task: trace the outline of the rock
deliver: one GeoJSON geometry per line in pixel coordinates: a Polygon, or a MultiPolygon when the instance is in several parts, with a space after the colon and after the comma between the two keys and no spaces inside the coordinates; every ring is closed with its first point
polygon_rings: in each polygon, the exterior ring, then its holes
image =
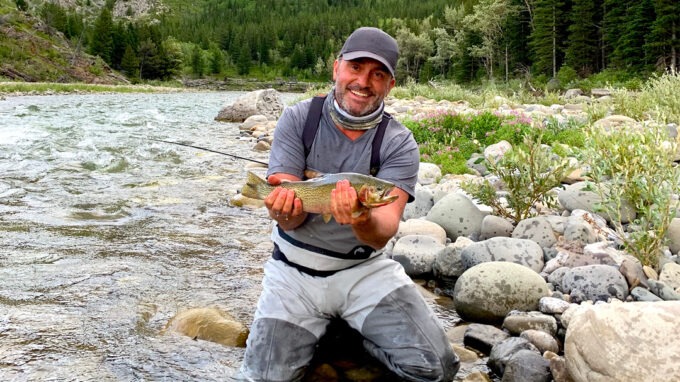
{"type": "Polygon", "coordinates": [[[474,171],[472,173],[476,172],[483,176],[488,174],[489,172],[486,166],[486,161],[483,156],[483,155],[478,153],[474,153],[466,162],[467,167],[474,171]]]}
{"type": "Polygon", "coordinates": [[[166,330],[173,331],[190,337],[194,339],[199,339],[218,343],[225,346],[238,347],[245,347],[248,334],[248,329],[241,323],[237,321],[227,313],[217,308],[197,308],[181,312],[172,318],[166,326],[166,330]]]}
{"type": "Polygon", "coordinates": [[[551,297],[544,297],[539,300],[539,311],[546,314],[561,314],[569,308],[570,304],[562,299],[551,297]]]}
{"type": "Polygon", "coordinates": [[[566,267],[560,267],[549,274],[548,278],[548,282],[555,286],[557,291],[563,291],[562,288],[562,282],[566,273],[572,268],[566,267]]]}
{"type": "Polygon", "coordinates": [[[659,281],[664,283],[674,289],[680,288],[680,264],[668,262],[663,267],[661,272],[659,276],[659,281]]]}
{"type": "Polygon", "coordinates": [[[588,265],[579,267],[573,268],[566,273],[562,282],[562,291],[571,295],[572,301],[577,302],[588,300],[599,301],[597,300],[606,301],[613,297],[623,300],[628,296],[628,285],[624,277],[615,267],[607,265],[588,265]]]}
{"type": "Polygon", "coordinates": [[[567,329],[571,322],[571,319],[579,312],[584,309],[588,309],[592,307],[592,305],[584,304],[580,305],[574,304],[570,304],[570,307],[561,315],[560,319],[560,323],[563,328],[567,329]]]}
{"type": "Polygon", "coordinates": [[[527,340],[537,347],[540,353],[542,354],[548,351],[555,353],[558,353],[560,349],[556,339],[551,335],[545,332],[546,331],[530,329],[523,331],[519,336],[527,340]]]}
{"type": "Polygon", "coordinates": [[[611,92],[609,89],[603,88],[594,88],[592,89],[591,90],[591,96],[596,98],[600,97],[611,96],[611,92]]]}
{"type": "Polygon", "coordinates": [[[641,285],[648,288],[647,277],[643,271],[642,265],[639,261],[635,261],[631,259],[624,259],[619,268],[619,272],[625,277],[628,284],[630,288],[637,287],[635,286],[641,285]]]}
{"type": "Polygon", "coordinates": [[[254,115],[263,115],[270,120],[277,120],[283,110],[283,104],[280,99],[279,94],[275,89],[264,89],[250,92],[237,99],[234,103],[224,106],[214,120],[228,122],[242,122],[247,118],[254,115]]]}
{"type": "Polygon", "coordinates": [[[460,276],[454,288],[453,297],[455,308],[459,315],[469,321],[488,323],[493,323],[501,320],[512,310],[528,311],[537,309],[540,298],[548,295],[549,291],[543,278],[535,272],[528,268],[517,264],[506,262],[489,262],[480,264],[469,269],[460,276]]]}
{"type": "Polygon", "coordinates": [[[659,281],[654,280],[649,278],[648,283],[650,288],[650,292],[659,297],[663,300],[668,301],[673,301],[680,300],[680,293],[677,292],[670,287],[659,281]]]}
{"type": "MultiPolygon", "coordinates": [[[[558,199],[561,205],[566,209],[572,211],[578,209],[582,209],[588,211],[595,211],[597,206],[602,201],[595,191],[586,190],[586,182],[579,182],[568,186],[558,194],[558,199]]],[[[621,208],[621,223],[625,224],[635,219],[636,215],[634,207],[628,201],[622,201],[621,208]]],[[[599,213],[597,214],[610,221],[608,214],[604,213],[599,213]]]]}
{"type": "Polygon", "coordinates": [[[525,339],[518,337],[511,337],[499,343],[492,348],[487,364],[495,374],[499,375],[503,375],[505,371],[505,367],[512,356],[521,350],[529,350],[540,356],[536,347],[525,339]]]}
{"type": "MultiPolygon", "coordinates": [[[[624,260],[629,259],[637,261],[635,258],[623,252],[611,247],[612,243],[607,241],[599,241],[601,242],[592,243],[584,246],[583,251],[584,256],[602,264],[611,264],[620,266],[624,260]]],[[[569,261],[567,261],[568,265],[569,261]]]]}
{"type": "Polygon", "coordinates": [[[494,144],[490,145],[485,148],[483,154],[485,158],[491,156],[494,160],[498,160],[503,157],[506,152],[512,149],[512,145],[508,141],[502,140],[494,144]]]}
{"type": "Polygon", "coordinates": [[[572,99],[578,96],[580,96],[584,94],[582,90],[577,88],[573,88],[575,89],[570,89],[565,92],[564,99],[567,100],[572,99]]]}
{"type": "Polygon", "coordinates": [[[471,244],[462,251],[461,256],[464,264],[466,268],[470,268],[485,262],[500,261],[506,261],[521,265],[531,269],[537,273],[543,269],[543,252],[539,245],[530,240],[500,237],[497,237],[487,240],[471,244]]]}
{"type": "Polygon", "coordinates": [[[563,235],[564,233],[567,222],[569,219],[568,217],[552,215],[547,215],[542,217],[551,225],[553,231],[559,235],[563,235]]]}
{"type": "Polygon", "coordinates": [[[265,152],[270,150],[271,149],[271,145],[267,142],[263,140],[259,140],[261,141],[258,141],[252,149],[252,150],[256,151],[265,152]]]}
{"type": "Polygon", "coordinates": [[[494,346],[499,343],[510,337],[510,334],[491,325],[477,324],[469,324],[464,334],[464,345],[477,350],[484,354],[489,354],[494,346]]]}
{"type": "Polygon", "coordinates": [[[492,382],[491,378],[485,373],[484,373],[480,371],[476,371],[467,375],[462,381],[463,382],[492,382]]]}
{"type": "Polygon", "coordinates": [[[447,236],[454,242],[458,236],[480,235],[481,225],[484,215],[468,198],[460,194],[449,194],[437,202],[427,214],[426,219],[438,224],[445,229],[447,236]]]}
{"type": "Polygon", "coordinates": [[[483,218],[481,228],[480,240],[484,240],[496,237],[510,237],[514,229],[514,228],[511,222],[505,219],[498,216],[492,215],[488,215],[483,218]]]}
{"type": "Polygon", "coordinates": [[[565,355],[569,372],[575,381],[680,381],[680,341],[676,341],[680,324],[680,302],[645,302],[618,304],[603,304],[578,312],[572,320],[566,334],[565,355]]]}
{"type": "Polygon", "coordinates": [[[409,235],[403,237],[397,241],[392,251],[392,258],[403,266],[406,273],[410,276],[417,276],[432,272],[432,265],[436,258],[437,253],[445,246],[436,239],[430,236],[418,235],[409,235]]]}
{"type": "Polygon", "coordinates": [[[426,216],[434,204],[433,197],[433,192],[431,188],[424,187],[417,183],[415,191],[415,200],[412,202],[407,204],[404,210],[402,217],[405,220],[418,218],[426,216]]]}
{"type": "Polygon", "coordinates": [[[646,289],[639,287],[634,287],[630,293],[634,300],[637,301],[649,302],[664,301],[660,298],[646,289]]]}
{"type": "Polygon", "coordinates": [[[268,118],[266,116],[257,114],[259,115],[252,115],[246,118],[244,122],[240,125],[239,126],[239,130],[247,131],[251,131],[251,129],[257,125],[263,125],[267,123],[268,122],[268,118]]]}
{"type": "Polygon", "coordinates": [[[557,333],[557,324],[556,320],[553,316],[544,314],[539,312],[518,312],[510,312],[505,318],[503,322],[503,328],[507,330],[512,334],[519,335],[523,332],[531,329],[543,331],[553,336],[557,333]]]}
{"type": "Polygon", "coordinates": [[[400,222],[398,230],[395,238],[398,240],[403,237],[409,235],[416,235],[429,236],[435,239],[443,245],[446,243],[446,232],[438,224],[422,219],[410,219],[404,222],[400,222]]]}
{"type": "Polygon", "coordinates": [[[556,237],[552,230],[552,226],[549,221],[542,217],[536,217],[523,220],[518,223],[512,234],[512,238],[533,240],[535,242],[541,247],[551,247],[556,241],[556,237]]]}
{"type": "Polygon", "coordinates": [[[421,162],[419,167],[418,178],[418,183],[422,185],[427,185],[436,183],[438,178],[441,178],[442,174],[441,170],[436,164],[424,162],[421,162]]]}
{"type": "Polygon", "coordinates": [[[557,356],[549,358],[551,372],[554,382],[574,382],[569,373],[566,365],[566,361],[564,357],[557,356]]]}
{"type": "Polygon", "coordinates": [[[452,344],[452,347],[455,353],[458,357],[461,363],[474,363],[478,361],[480,357],[475,352],[471,351],[460,345],[452,344]]]}
{"type": "Polygon", "coordinates": [[[643,267],[643,271],[648,278],[648,279],[657,280],[659,279],[659,277],[656,271],[652,268],[646,265],[644,266],[643,267]]]}
{"type": "Polygon", "coordinates": [[[620,115],[611,115],[596,121],[592,126],[597,129],[601,129],[605,131],[610,131],[627,128],[636,128],[640,126],[640,124],[632,118],[626,116],[620,115]]]}
{"type": "Polygon", "coordinates": [[[569,217],[564,233],[564,239],[569,242],[577,241],[586,244],[594,243],[601,239],[601,238],[597,231],[597,227],[580,217],[572,216],[569,217]]]}
{"type": "Polygon", "coordinates": [[[433,271],[435,276],[443,281],[444,286],[447,288],[453,288],[458,277],[463,274],[466,268],[462,260],[461,254],[462,250],[473,243],[471,240],[464,237],[459,237],[455,243],[449,244],[438,252],[433,267],[433,271]]]}
{"type": "Polygon", "coordinates": [[[527,350],[520,350],[507,361],[503,375],[502,382],[523,382],[527,381],[538,382],[549,382],[553,379],[550,370],[550,362],[539,354],[533,351],[527,350]]]}

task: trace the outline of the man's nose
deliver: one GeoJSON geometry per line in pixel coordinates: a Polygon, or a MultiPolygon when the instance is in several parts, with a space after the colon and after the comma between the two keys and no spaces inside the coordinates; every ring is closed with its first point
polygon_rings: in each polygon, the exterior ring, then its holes
{"type": "Polygon", "coordinates": [[[369,84],[370,80],[370,72],[368,71],[360,71],[362,72],[358,73],[356,82],[363,88],[367,88],[369,84]]]}

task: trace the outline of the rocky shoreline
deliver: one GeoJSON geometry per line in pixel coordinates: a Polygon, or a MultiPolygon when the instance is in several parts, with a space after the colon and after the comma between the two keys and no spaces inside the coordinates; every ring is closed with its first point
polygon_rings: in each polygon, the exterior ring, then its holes
{"type": "MultiPolygon", "coordinates": [[[[680,342],[676,341],[680,319],[680,218],[674,219],[667,235],[669,245],[655,268],[642,265],[638,259],[620,250],[617,236],[606,219],[594,212],[600,199],[594,192],[586,190],[580,172],[573,173],[556,192],[560,206],[555,209],[542,209],[540,215],[515,223],[491,214],[491,208],[477,203],[460,188],[463,181],[485,178],[497,181],[490,175],[443,175],[435,164],[421,163],[415,201],[407,206],[398,233],[382,251],[402,264],[410,277],[429,279],[435,293],[452,297],[455,310],[465,321],[449,331],[452,343],[488,357],[487,366],[504,381],[663,381],[680,380],[680,342]]],[[[550,116],[564,122],[571,118],[586,118],[583,105],[596,99],[573,94],[576,103],[563,105],[510,105],[502,99],[493,111],[501,114],[524,113],[536,121],[550,116]]],[[[419,97],[413,100],[387,99],[385,109],[397,118],[417,119],[437,112],[476,113],[466,102],[433,101],[419,97]]],[[[242,139],[254,140],[253,150],[267,151],[272,143],[276,111],[268,109],[260,112],[254,109],[241,125],[242,139]]],[[[608,116],[595,123],[595,127],[606,128],[645,124],[623,116],[608,116]]],[[[235,205],[258,207],[262,203],[236,195],[231,202],[235,205]]],[[[463,380],[490,380],[486,373],[472,373],[463,380]]],[[[625,218],[634,221],[635,211],[629,205],[625,218]]],[[[671,137],[677,135],[677,125],[668,124],[671,137]]],[[[255,106],[261,93],[245,103],[255,106]]],[[[480,358],[474,356],[462,362],[478,362],[480,358]]]]}

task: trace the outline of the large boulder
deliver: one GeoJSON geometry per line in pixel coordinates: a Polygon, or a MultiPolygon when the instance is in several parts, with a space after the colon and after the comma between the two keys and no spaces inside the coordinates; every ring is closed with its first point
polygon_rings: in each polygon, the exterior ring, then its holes
{"type": "Polygon", "coordinates": [[[454,193],[446,196],[437,202],[427,214],[426,219],[440,225],[446,232],[448,237],[454,242],[458,236],[473,236],[478,237],[481,231],[481,225],[485,214],[479,210],[472,201],[462,194],[454,193]]]}
{"type": "Polygon", "coordinates": [[[539,274],[528,268],[520,265],[508,262],[486,262],[469,269],[461,275],[456,283],[453,294],[455,308],[459,315],[468,321],[487,323],[498,323],[512,310],[530,311],[537,310],[539,300],[549,294],[546,282],[539,274]]]}
{"type": "Polygon", "coordinates": [[[407,204],[402,215],[402,219],[406,221],[406,220],[418,218],[426,216],[434,204],[433,197],[433,190],[430,188],[422,186],[417,182],[415,190],[415,200],[412,202],[407,204]]]}
{"type": "Polygon", "coordinates": [[[491,239],[472,244],[463,249],[461,256],[464,265],[469,268],[485,262],[498,261],[503,261],[515,263],[529,268],[538,273],[542,270],[544,265],[543,258],[543,252],[540,246],[533,241],[524,239],[518,239],[502,237],[496,237],[491,239]]]}
{"type": "Polygon", "coordinates": [[[419,235],[408,235],[399,239],[396,243],[392,251],[392,258],[403,266],[406,273],[410,276],[417,276],[432,272],[432,266],[436,258],[438,252],[445,247],[440,241],[431,236],[419,235]]]}
{"type": "Polygon", "coordinates": [[[181,312],[172,318],[166,326],[166,330],[182,334],[190,337],[194,339],[199,339],[213,342],[232,347],[245,347],[249,331],[243,324],[237,321],[227,313],[217,308],[197,308],[181,312]]]}
{"type": "Polygon", "coordinates": [[[609,304],[603,304],[577,311],[569,324],[565,341],[565,356],[570,374],[576,382],[611,381],[680,381],[680,341],[677,341],[680,324],[680,301],[667,301],[663,302],[644,302],[609,304]]]}
{"type": "MultiPolygon", "coordinates": [[[[558,194],[558,199],[561,205],[566,209],[570,211],[581,209],[588,211],[595,211],[602,200],[599,196],[596,191],[588,190],[585,182],[579,182],[568,186],[558,194]]],[[[620,207],[621,223],[628,223],[636,218],[636,212],[634,207],[629,201],[622,201],[620,207]]],[[[609,215],[602,212],[597,213],[608,221],[612,220],[609,215]]]]}
{"type": "Polygon", "coordinates": [[[263,115],[270,120],[276,120],[282,112],[284,107],[280,99],[279,94],[275,89],[264,89],[250,92],[242,96],[232,103],[223,107],[215,118],[216,121],[231,122],[242,122],[252,115],[263,115]]]}
{"type": "Polygon", "coordinates": [[[567,271],[562,281],[562,291],[571,295],[572,301],[577,303],[585,300],[602,301],[606,301],[613,297],[623,301],[628,295],[628,285],[626,280],[616,267],[607,265],[594,264],[574,268],[567,271]]]}

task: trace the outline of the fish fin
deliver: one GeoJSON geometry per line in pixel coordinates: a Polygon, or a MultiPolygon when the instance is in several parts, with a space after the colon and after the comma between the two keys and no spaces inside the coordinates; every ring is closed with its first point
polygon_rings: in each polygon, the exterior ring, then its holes
{"type": "Polygon", "coordinates": [[[332,218],[332,214],[324,214],[322,215],[323,217],[324,223],[328,223],[331,219],[332,218]]]}
{"type": "Polygon", "coordinates": [[[262,194],[260,191],[264,188],[262,187],[267,185],[266,181],[258,176],[251,172],[248,172],[246,182],[241,191],[242,195],[250,198],[259,199],[263,199],[267,196],[262,194]]]}
{"type": "Polygon", "coordinates": [[[356,210],[352,211],[351,217],[354,219],[358,218],[360,216],[368,211],[368,208],[366,208],[360,205],[356,210]]]}

